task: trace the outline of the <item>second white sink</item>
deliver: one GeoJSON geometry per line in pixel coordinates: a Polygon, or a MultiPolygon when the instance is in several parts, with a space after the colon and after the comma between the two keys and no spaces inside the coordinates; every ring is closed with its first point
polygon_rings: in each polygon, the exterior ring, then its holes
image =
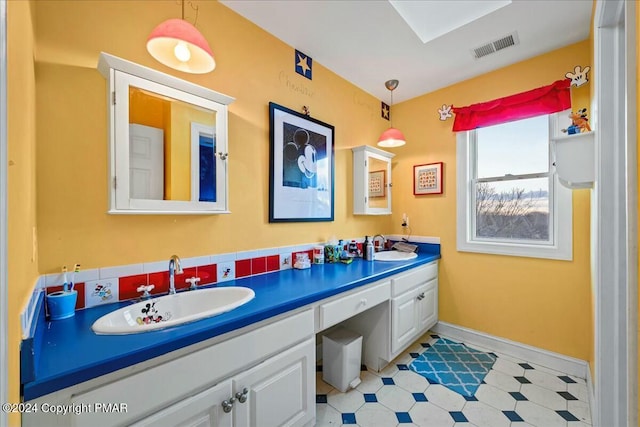
{"type": "Polygon", "coordinates": [[[393,251],[384,251],[375,253],[374,260],[379,261],[403,261],[412,259],[417,258],[417,253],[411,252],[404,252],[392,250],[393,251]]]}
{"type": "Polygon", "coordinates": [[[121,308],[99,318],[92,326],[92,330],[98,334],[128,334],[146,332],[186,323],[221,314],[227,312],[245,304],[254,298],[255,294],[252,289],[244,287],[222,287],[183,292],[143,301],[121,308]]]}

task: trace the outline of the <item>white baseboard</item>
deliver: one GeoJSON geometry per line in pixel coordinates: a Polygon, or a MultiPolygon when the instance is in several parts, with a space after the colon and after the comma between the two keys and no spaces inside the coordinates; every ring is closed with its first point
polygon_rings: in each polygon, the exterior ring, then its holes
{"type": "MultiPolygon", "coordinates": [[[[459,340],[467,344],[476,345],[490,349],[503,354],[529,362],[584,379],[590,374],[588,362],[553,352],[506,339],[494,336],[481,332],[448,323],[439,321],[431,330],[444,336],[459,340]]],[[[592,387],[590,391],[592,394],[592,387]]]]}
{"type": "Polygon", "coordinates": [[[597,407],[595,397],[595,390],[590,368],[588,364],[587,365],[586,383],[589,401],[589,405],[591,420],[593,427],[599,427],[595,424],[596,422],[596,415],[597,407]]]}

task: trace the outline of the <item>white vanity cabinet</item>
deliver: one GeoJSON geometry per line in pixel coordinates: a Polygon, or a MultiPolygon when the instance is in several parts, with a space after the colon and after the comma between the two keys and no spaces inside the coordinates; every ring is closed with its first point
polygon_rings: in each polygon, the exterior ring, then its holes
{"type": "Polygon", "coordinates": [[[353,154],[353,172],[354,214],[369,215],[391,215],[391,160],[394,156],[394,154],[369,146],[360,146],[352,148],[353,154]]]}
{"type": "Polygon", "coordinates": [[[47,425],[51,427],[74,426],[149,426],[153,425],[178,426],[266,426],[270,425],[303,426],[312,423],[315,418],[315,364],[314,313],[311,308],[300,312],[281,316],[279,320],[262,322],[261,326],[244,328],[229,338],[219,337],[212,342],[197,344],[157,358],[91,380],[30,401],[39,405],[47,404],[79,409],[58,415],[42,412],[23,415],[23,427],[47,425]],[[124,404],[126,409],[116,412],[96,409],[96,403],[124,404]]]}
{"type": "Polygon", "coordinates": [[[229,398],[231,394],[231,380],[227,380],[191,397],[187,398],[164,409],[158,412],[153,415],[131,425],[131,427],[163,427],[186,426],[209,427],[232,427],[232,415],[231,411],[225,412],[221,403],[229,398]]]}
{"type": "Polygon", "coordinates": [[[390,340],[391,348],[390,360],[402,351],[418,337],[434,325],[438,319],[438,294],[437,261],[428,265],[397,276],[392,279],[391,320],[391,336],[390,340]]]}
{"type": "Polygon", "coordinates": [[[315,340],[311,339],[301,344],[267,360],[233,379],[234,390],[241,396],[247,390],[246,401],[242,403],[234,403],[233,413],[234,417],[234,425],[238,427],[249,426],[271,427],[288,426],[302,426],[308,424],[314,419],[315,409],[315,340]]]}

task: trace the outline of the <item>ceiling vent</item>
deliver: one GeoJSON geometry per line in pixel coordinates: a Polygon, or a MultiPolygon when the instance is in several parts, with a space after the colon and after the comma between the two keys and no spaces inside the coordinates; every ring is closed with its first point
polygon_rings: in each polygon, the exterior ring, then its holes
{"type": "Polygon", "coordinates": [[[496,52],[519,43],[517,32],[514,32],[501,38],[485,44],[473,49],[472,51],[475,58],[478,59],[496,52]]]}

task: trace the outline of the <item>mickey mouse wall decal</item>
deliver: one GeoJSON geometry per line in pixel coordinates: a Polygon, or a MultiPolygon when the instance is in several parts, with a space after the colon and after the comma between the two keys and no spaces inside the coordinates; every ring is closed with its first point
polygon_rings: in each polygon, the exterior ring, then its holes
{"type": "Polygon", "coordinates": [[[443,104],[441,108],[438,111],[440,118],[441,121],[445,121],[449,118],[452,117],[451,110],[452,112],[452,105],[447,106],[446,104],[443,104]]]}
{"type": "Polygon", "coordinates": [[[587,83],[588,81],[587,73],[590,71],[590,67],[586,66],[581,72],[581,68],[579,65],[574,68],[574,72],[567,72],[564,77],[571,79],[571,86],[579,87],[587,83]]]}

